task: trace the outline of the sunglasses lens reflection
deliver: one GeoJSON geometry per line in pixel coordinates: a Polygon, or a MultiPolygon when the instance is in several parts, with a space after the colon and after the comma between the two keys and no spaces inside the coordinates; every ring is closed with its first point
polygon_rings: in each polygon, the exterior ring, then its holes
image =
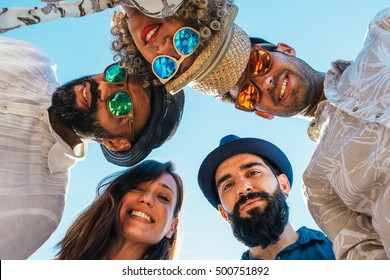
{"type": "Polygon", "coordinates": [[[195,50],[198,45],[199,41],[199,36],[194,30],[187,28],[183,28],[177,32],[174,38],[174,43],[177,49],[182,55],[186,55],[191,54],[195,50]]]}
{"type": "Polygon", "coordinates": [[[104,73],[105,79],[109,82],[116,83],[120,83],[124,81],[126,77],[126,70],[123,68],[118,65],[120,64],[113,64],[106,69],[104,73]]]}
{"type": "Polygon", "coordinates": [[[165,79],[170,77],[175,73],[177,65],[175,61],[169,57],[164,56],[160,56],[155,59],[152,66],[155,73],[155,74],[159,76],[160,78],[165,79]]]}
{"type": "Polygon", "coordinates": [[[251,53],[250,57],[249,70],[251,74],[256,75],[263,75],[267,73],[268,72],[271,65],[271,58],[269,53],[263,50],[259,49],[254,49],[251,53]]]}
{"type": "Polygon", "coordinates": [[[257,90],[252,84],[248,83],[242,86],[239,93],[237,98],[238,104],[241,108],[249,110],[254,108],[258,102],[259,96],[259,94],[257,90]]]}
{"type": "Polygon", "coordinates": [[[112,97],[108,103],[108,107],[110,111],[114,116],[119,117],[125,116],[130,113],[131,109],[132,103],[130,96],[125,92],[118,92],[112,97]]]}

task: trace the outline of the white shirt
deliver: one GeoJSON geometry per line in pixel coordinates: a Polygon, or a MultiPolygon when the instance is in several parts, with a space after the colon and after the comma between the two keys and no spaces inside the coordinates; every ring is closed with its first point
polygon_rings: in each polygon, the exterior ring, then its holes
{"type": "Polygon", "coordinates": [[[55,66],[47,56],[33,45],[22,41],[0,37],[0,184],[0,259],[26,259],[40,247],[50,236],[58,226],[63,212],[69,181],[70,168],[79,160],[84,159],[86,152],[86,144],[81,144],[75,148],[76,154],[53,130],[50,124],[47,110],[51,104],[51,95],[59,85],[55,72],[55,66]]]}

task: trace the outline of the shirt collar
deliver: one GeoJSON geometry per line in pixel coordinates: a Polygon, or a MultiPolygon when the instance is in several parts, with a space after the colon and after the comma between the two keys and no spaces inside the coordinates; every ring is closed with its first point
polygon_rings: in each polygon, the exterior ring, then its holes
{"type": "MultiPolygon", "coordinates": [[[[310,242],[312,240],[317,240],[321,241],[326,239],[325,234],[324,236],[321,232],[310,230],[307,227],[303,226],[297,230],[297,232],[299,236],[298,240],[294,243],[288,246],[279,252],[278,254],[284,251],[288,251],[300,246],[302,244],[306,244],[310,242]]],[[[255,260],[258,258],[251,258],[250,255],[250,251],[248,250],[242,254],[241,260],[255,260]]]]}
{"type": "Polygon", "coordinates": [[[50,121],[47,112],[48,123],[51,133],[54,137],[56,139],[56,143],[53,145],[49,151],[48,158],[48,166],[51,173],[58,172],[62,172],[66,171],[75,165],[79,161],[84,160],[87,152],[87,143],[82,143],[78,144],[72,149],[54,130],[50,123],[50,121]]]}

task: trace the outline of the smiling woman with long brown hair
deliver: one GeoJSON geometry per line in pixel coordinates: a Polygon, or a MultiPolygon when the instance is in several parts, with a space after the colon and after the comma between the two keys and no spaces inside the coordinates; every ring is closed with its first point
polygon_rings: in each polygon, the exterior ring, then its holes
{"type": "Polygon", "coordinates": [[[163,163],[148,159],[133,167],[105,178],[99,184],[97,198],[75,221],[66,234],[64,238],[58,245],[60,250],[55,259],[71,259],[75,260],[92,259],[116,259],[169,260],[174,259],[177,249],[178,234],[177,229],[181,209],[183,201],[183,186],[181,178],[175,173],[172,162],[163,163]]]}

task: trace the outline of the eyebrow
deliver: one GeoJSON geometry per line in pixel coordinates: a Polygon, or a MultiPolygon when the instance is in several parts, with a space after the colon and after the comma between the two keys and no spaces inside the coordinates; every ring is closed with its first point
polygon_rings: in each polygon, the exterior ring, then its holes
{"type": "Polygon", "coordinates": [[[240,168],[240,170],[243,170],[248,169],[254,166],[266,167],[265,166],[265,164],[260,162],[249,162],[249,163],[241,165],[240,168]]]}
{"type": "Polygon", "coordinates": [[[159,184],[161,187],[170,191],[173,193],[174,193],[172,189],[167,185],[162,183],[159,183],[159,184]]]}
{"type": "MultiPolygon", "coordinates": [[[[241,170],[246,170],[254,166],[266,167],[264,166],[266,165],[260,162],[248,162],[250,163],[243,164],[238,168],[241,170]]],[[[231,174],[227,174],[223,176],[216,182],[217,189],[224,181],[225,181],[231,178],[232,176],[231,174]]]]}

